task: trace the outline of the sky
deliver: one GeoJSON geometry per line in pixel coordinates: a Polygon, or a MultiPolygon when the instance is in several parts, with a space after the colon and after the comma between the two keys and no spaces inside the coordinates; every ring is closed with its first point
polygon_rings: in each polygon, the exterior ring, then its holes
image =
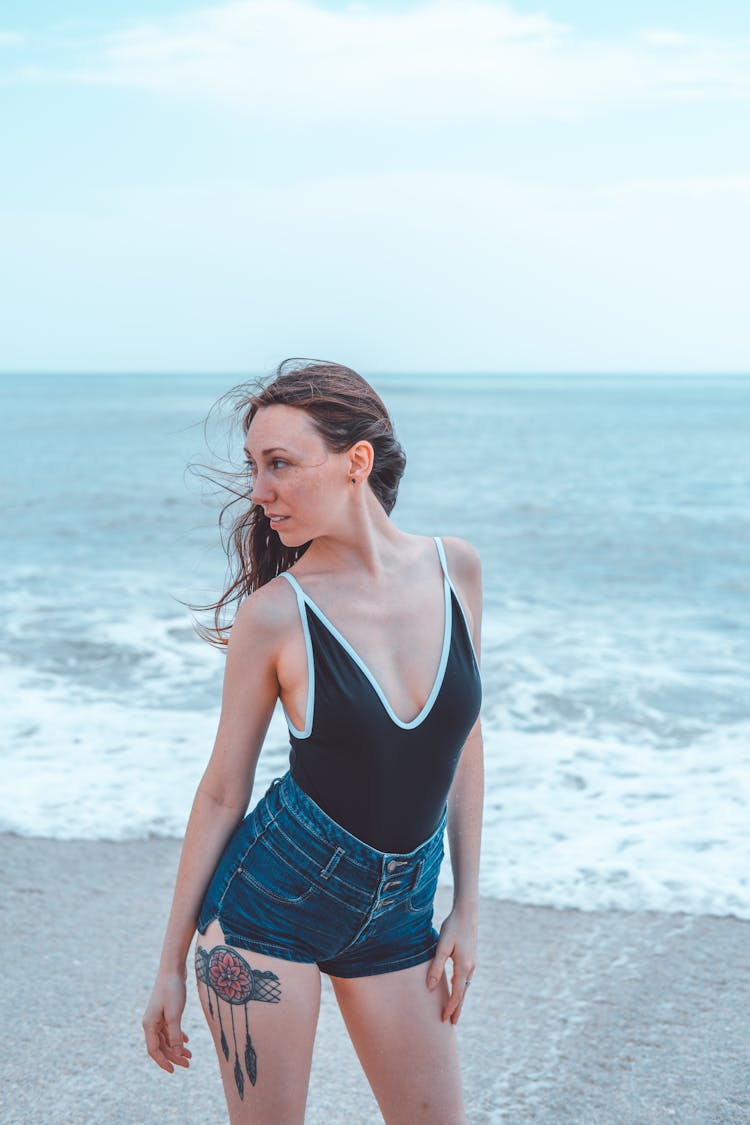
{"type": "Polygon", "coordinates": [[[599,0],[364,2],[253,0],[195,5],[176,0],[111,0],[107,3],[4,0],[0,10],[0,372],[264,372],[289,355],[337,360],[365,372],[750,372],[750,4],[725,0],[604,3],[599,0]]]}

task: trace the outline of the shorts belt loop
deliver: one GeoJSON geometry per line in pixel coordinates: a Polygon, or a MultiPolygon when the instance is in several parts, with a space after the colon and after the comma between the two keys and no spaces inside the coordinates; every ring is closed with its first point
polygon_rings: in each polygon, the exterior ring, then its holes
{"type": "Polygon", "coordinates": [[[345,854],[345,850],[339,846],[337,847],[327,864],[320,872],[320,877],[327,880],[336,868],[340,860],[345,854]]]}

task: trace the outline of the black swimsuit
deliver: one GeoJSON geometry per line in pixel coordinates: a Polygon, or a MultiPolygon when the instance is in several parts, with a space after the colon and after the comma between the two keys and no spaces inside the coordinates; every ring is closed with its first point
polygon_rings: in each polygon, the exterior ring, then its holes
{"type": "Polygon", "coordinates": [[[356,837],[380,851],[410,852],[430,837],[438,828],[463,745],[478,715],[481,701],[480,675],[465,615],[449,577],[441,539],[434,537],[443,573],[444,605],[444,636],[440,662],[433,687],[420,713],[410,722],[402,722],[394,713],[377,681],[353,648],[288,572],[282,574],[296,592],[307,651],[308,695],[304,730],[298,730],[286,716],[290,732],[290,773],[299,787],[332,819],[356,837]]]}

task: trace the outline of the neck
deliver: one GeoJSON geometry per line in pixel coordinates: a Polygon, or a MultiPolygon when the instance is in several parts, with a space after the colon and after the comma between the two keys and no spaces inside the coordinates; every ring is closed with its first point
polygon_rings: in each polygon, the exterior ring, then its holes
{"type": "Polygon", "coordinates": [[[304,557],[305,571],[319,571],[329,573],[355,571],[363,577],[376,581],[385,574],[397,548],[407,536],[394,525],[371,490],[363,491],[351,507],[340,527],[333,528],[313,540],[304,557]]]}

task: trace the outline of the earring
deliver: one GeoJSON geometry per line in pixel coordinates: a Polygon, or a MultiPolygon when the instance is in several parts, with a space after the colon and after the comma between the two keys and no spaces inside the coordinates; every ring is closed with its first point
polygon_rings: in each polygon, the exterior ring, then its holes
{"type": "Polygon", "coordinates": [[[353,476],[351,479],[351,483],[354,484],[356,484],[356,480],[353,476]]]}

